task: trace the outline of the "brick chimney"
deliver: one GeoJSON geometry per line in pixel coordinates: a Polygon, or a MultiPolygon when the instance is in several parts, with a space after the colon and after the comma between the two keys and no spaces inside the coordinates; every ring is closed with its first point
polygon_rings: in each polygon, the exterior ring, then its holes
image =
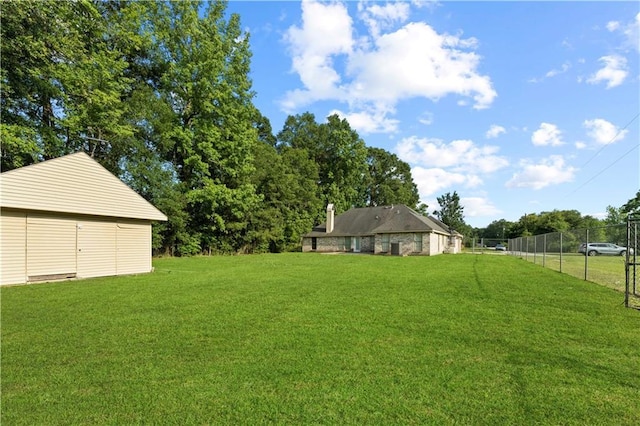
{"type": "Polygon", "coordinates": [[[326,233],[330,233],[333,231],[334,227],[334,213],[335,209],[333,204],[328,204],[326,211],[327,220],[326,221],[326,233]]]}

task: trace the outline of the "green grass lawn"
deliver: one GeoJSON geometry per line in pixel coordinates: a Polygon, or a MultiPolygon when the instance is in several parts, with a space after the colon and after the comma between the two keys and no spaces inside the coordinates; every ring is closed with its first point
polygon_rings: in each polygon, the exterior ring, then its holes
{"type": "Polygon", "coordinates": [[[625,288],[625,265],[626,257],[618,256],[590,256],[585,259],[584,255],[576,253],[564,253],[561,259],[559,253],[539,253],[535,256],[531,253],[526,256],[522,253],[521,257],[529,261],[548,268],[566,273],[581,279],[585,279],[585,267],[587,271],[586,276],[587,280],[624,292],[625,288]]]}
{"type": "Polygon", "coordinates": [[[154,274],[2,288],[1,425],[104,424],[489,424],[589,424],[640,425],[640,312],[622,307],[621,293],[508,256],[445,255],[433,257],[391,257],[360,255],[295,254],[157,260],[154,274]]]}

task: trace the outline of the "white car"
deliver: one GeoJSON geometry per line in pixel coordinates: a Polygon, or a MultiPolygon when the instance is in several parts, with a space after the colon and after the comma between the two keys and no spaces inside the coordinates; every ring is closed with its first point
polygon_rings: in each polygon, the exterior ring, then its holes
{"type": "MultiPolygon", "coordinates": [[[[628,249],[625,247],[610,243],[587,243],[589,244],[582,243],[579,248],[578,252],[589,256],[604,255],[614,255],[625,256],[628,249]]],[[[630,254],[634,253],[632,248],[628,250],[630,254]]]]}

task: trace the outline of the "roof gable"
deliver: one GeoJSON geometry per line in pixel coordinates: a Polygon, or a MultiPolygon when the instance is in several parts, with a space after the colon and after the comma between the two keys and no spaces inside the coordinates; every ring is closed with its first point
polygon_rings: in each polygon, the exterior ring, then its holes
{"type": "Polygon", "coordinates": [[[435,232],[449,234],[450,232],[447,226],[433,218],[424,216],[404,205],[396,205],[392,206],[381,206],[362,208],[354,208],[335,217],[334,231],[326,234],[326,224],[322,224],[314,228],[307,236],[356,236],[373,235],[383,233],[428,232],[435,232]]]}
{"type": "Polygon", "coordinates": [[[84,152],[80,152],[5,172],[0,175],[0,207],[10,208],[115,217],[164,221],[168,218],[151,204],[84,152]]]}

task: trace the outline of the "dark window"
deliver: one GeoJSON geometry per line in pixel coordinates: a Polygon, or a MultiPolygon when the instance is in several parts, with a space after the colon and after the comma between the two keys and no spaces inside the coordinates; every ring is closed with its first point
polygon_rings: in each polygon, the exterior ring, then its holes
{"type": "Polygon", "coordinates": [[[312,250],[316,250],[317,248],[317,239],[316,237],[312,237],[311,246],[312,244],[312,250]]]}
{"type": "Polygon", "coordinates": [[[388,234],[382,234],[381,240],[381,252],[385,253],[389,251],[389,247],[390,237],[388,234]]]}
{"type": "Polygon", "coordinates": [[[422,234],[414,234],[414,252],[422,252],[423,248],[423,238],[422,234]]]}

